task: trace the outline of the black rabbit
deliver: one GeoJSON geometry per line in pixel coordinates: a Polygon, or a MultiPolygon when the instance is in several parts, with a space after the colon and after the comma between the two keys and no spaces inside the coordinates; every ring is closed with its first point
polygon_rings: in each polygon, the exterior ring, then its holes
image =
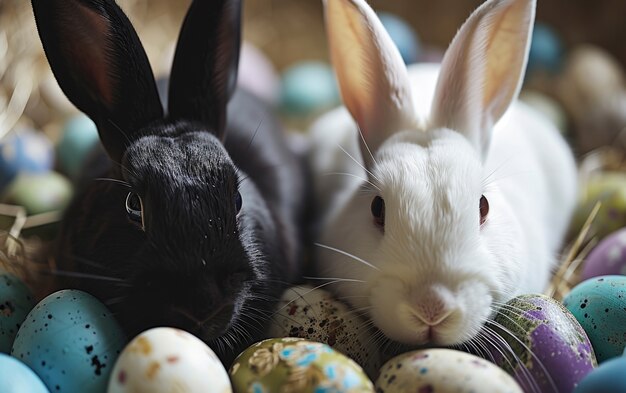
{"type": "Polygon", "coordinates": [[[138,37],[127,17],[113,0],[32,0],[37,27],[51,68],[67,97],[94,121],[112,165],[102,179],[94,179],[76,197],[65,214],[55,252],[58,275],[70,276],[58,284],[88,291],[110,306],[130,336],[153,326],[174,326],[190,331],[211,345],[226,364],[243,348],[262,337],[276,302],[287,284],[299,275],[306,179],[301,161],[290,149],[278,123],[261,103],[247,92],[235,90],[240,43],[241,0],[193,0],[183,24],[171,73],[167,117],[163,112],[151,68],[138,37]]]}

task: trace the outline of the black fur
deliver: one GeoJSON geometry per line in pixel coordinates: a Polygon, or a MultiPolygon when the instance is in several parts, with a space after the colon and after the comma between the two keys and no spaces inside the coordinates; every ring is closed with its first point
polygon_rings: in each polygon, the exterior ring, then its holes
{"type": "Polygon", "coordinates": [[[299,277],[302,239],[300,222],[304,213],[305,179],[302,164],[288,147],[281,130],[269,111],[254,96],[238,90],[228,104],[236,74],[240,40],[240,1],[194,1],[183,26],[174,64],[169,100],[170,115],[164,118],[148,62],[130,23],[112,0],[32,0],[40,35],[56,77],[69,98],[96,122],[105,148],[111,158],[111,169],[101,176],[129,183],[90,180],[66,211],[56,249],[58,272],[82,273],[101,277],[60,280],[60,286],[80,288],[93,294],[111,307],[130,336],[154,326],[176,326],[194,333],[214,348],[226,364],[245,347],[263,336],[269,317],[286,285],[299,277]],[[85,13],[82,7],[89,7],[109,28],[105,47],[84,49],[85,42],[94,42],[74,35],[94,36],[102,32],[85,31],[90,25],[74,21],[85,13]],[[106,69],[114,69],[106,85],[92,80],[104,68],[97,64],[89,68],[72,66],[74,59],[86,51],[99,52],[95,58],[106,58],[106,69]],[[124,205],[130,190],[142,198],[145,229],[129,218],[124,205]],[[244,201],[238,215],[236,209],[237,191],[244,201]],[[60,44],[59,37],[73,37],[72,45],[60,44]],[[113,91],[114,101],[107,100],[100,92],[113,91]],[[65,23],[55,23],[50,16],[60,17],[65,23]]]}

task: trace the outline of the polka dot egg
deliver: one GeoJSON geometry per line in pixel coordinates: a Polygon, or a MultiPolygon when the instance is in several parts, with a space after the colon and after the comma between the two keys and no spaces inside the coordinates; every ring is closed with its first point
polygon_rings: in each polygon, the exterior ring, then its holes
{"type": "Polygon", "coordinates": [[[35,306],[28,315],[19,330],[12,348],[11,355],[24,362],[41,378],[51,392],[87,392],[94,393],[105,392],[113,365],[126,341],[122,330],[106,307],[90,294],[76,290],[62,290],[48,296],[35,306]]]}
{"type": "Polygon", "coordinates": [[[522,393],[522,390],[512,377],[492,363],[467,353],[448,349],[429,349],[405,353],[390,360],[384,365],[375,386],[377,393],[411,393],[415,392],[444,393],[468,393],[472,392],[491,393],[522,393]]]}
{"type": "Polygon", "coordinates": [[[199,393],[204,392],[227,393],[233,391],[227,373],[219,359],[211,349],[202,341],[189,333],[175,328],[159,327],[144,332],[132,340],[123,351],[114,367],[107,393],[134,393],[149,392],[153,393],[174,392],[199,393]]]}
{"type": "Polygon", "coordinates": [[[626,276],[602,276],[584,281],[573,288],[563,302],[575,317],[586,332],[593,346],[599,364],[613,357],[621,356],[626,344],[626,276]]]}
{"type": "Polygon", "coordinates": [[[0,352],[9,353],[14,340],[20,326],[29,312],[35,305],[34,299],[28,287],[22,283],[20,279],[13,275],[8,273],[0,274],[0,352]]]}
{"type": "Polygon", "coordinates": [[[581,276],[582,280],[604,275],[626,275],[626,227],[610,235],[599,243],[586,258],[581,276]]]}

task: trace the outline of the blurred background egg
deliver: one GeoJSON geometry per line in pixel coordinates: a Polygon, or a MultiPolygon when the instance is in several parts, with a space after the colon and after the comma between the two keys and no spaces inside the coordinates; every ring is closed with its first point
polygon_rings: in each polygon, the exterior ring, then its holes
{"type": "Polygon", "coordinates": [[[243,42],[241,49],[237,81],[238,85],[246,89],[270,104],[275,105],[278,103],[280,87],[280,80],[273,64],[261,50],[249,42],[243,42]]]}
{"type": "Polygon", "coordinates": [[[177,329],[166,327],[159,327],[143,332],[132,340],[121,353],[112,372],[107,393],[158,393],[181,392],[212,392],[227,393],[232,391],[228,374],[217,356],[204,342],[187,332],[177,329]]]}
{"type": "Polygon", "coordinates": [[[544,116],[564,134],[567,132],[568,124],[568,118],[558,102],[552,98],[537,91],[529,90],[525,90],[520,93],[519,99],[539,112],[544,116]]]}
{"type": "Polygon", "coordinates": [[[0,272],[0,352],[9,353],[14,340],[19,328],[29,312],[36,305],[32,294],[29,288],[16,276],[6,272],[0,272]]]}
{"type": "Polygon", "coordinates": [[[523,393],[522,389],[511,376],[490,362],[470,354],[450,349],[426,349],[406,353],[389,360],[382,368],[375,385],[377,392],[394,393],[434,392],[441,393],[474,392],[491,393],[523,393]]]}
{"type": "Polygon", "coordinates": [[[278,310],[273,317],[269,332],[270,337],[296,337],[318,342],[326,343],[334,349],[348,356],[364,368],[368,375],[375,377],[382,364],[378,349],[373,347],[374,335],[368,328],[369,324],[357,313],[351,310],[344,304],[336,300],[329,292],[308,286],[300,286],[288,289],[284,294],[278,306],[278,310]]]}
{"type": "Polygon", "coordinates": [[[23,206],[29,215],[62,210],[66,207],[72,196],[72,186],[69,180],[59,173],[53,172],[48,172],[44,173],[20,173],[5,191],[2,197],[2,202],[23,206]]]}
{"type": "Polygon", "coordinates": [[[359,365],[352,360],[325,344],[294,338],[270,339],[254,344],[244,351],[234,362],[230,370],[231,379],[235,393],[262,392],[290,392],[307,393],[330,392],[374,392],[373,384],[367,377],[359,365]]]}
{"type": "Polygon", "coordinates": [[[588,255],[585,259],[581,275],[581,281],[598,276],[611,275],[626,275],[626,228],[622,228],[602,240],[588,255]]]}
{"type": "Polygon", "coordinates": [[[28,128],[21,128],[12,132],[0,140],[0,190],[4,189],[20,172],[37,173],[41,173],[51,170],[54,163],[54,153],[51,141],[47,138],[45,134],[28,128]]]}
{"type": "Polygon", "coordinates": [[[552,393],[571,392],[574,388],[597,364],[593,349],[585,331],[570,312],[557,301],[544,295],[522,295],[514,298],[499,309],[492,324],[488,323],[484,330],[485,344],[489,351],[488,357],[515,378],[524,391],[539,391],[543,393],[552,393]]]}
{"type": "Polygon", "coordinates": [[[28,367],[17,359],[7,355],[0,353],[0,391],[3,393],[49,393],[49,391],[39,377],[28,367]]]}
{"type": "Polygon", "coordinates": [[[550,73],[555,73],[561,68],[563,59],[564,49],[561,39],[553,28],[541,22],[537,22],[534,26],[530,50],[528,60],[527,71],[528,75],[538,71],[546,71],[550,73]]]}
{"type": "Polygon", "coordinates": [[[626,276],[602,276],[587,280],[577,285],[563,301],[564,305],[570,310],[585,330],[593,346],[599,363],[614,357],[621,356],[626,346],[626,276]]]}
{"type": "Polygon", "coordinates": [[[333,70],[329,64],[321,61],[305,61],[297,63],[286,69],[282,75],[281,82],[281,108],[284,113],[288,115],[305,117],[319,114],[340,104],[340,97],[337,84],[333,70]]]}
{"type": "Polygon", "coordinates": [[[99,142],[99,137],[97,129],[93,121],[83,114],[80,114],[67,121],[63,128],[61,136],[57,146],[58,159],[61,169],[72,178],[77,176],[83,168],[86,158],[90,152],[99,142]]]}
{"type": "Polygon", "coordinates": [[[107,308],[94,297],[84,292],[73,290],[63,290],[54,293],[45,298],[30,312],[20,328],[12,348],[11,354],[33,369],[52,392],[83,392],[98,393],[106,391],[107,384],[116,359],[126,342],[125,337],[119,325],[107,308]]]}
{"type": "Polygon", "coordinates": [[[406,65],[416,62],[420,56],[421,45],[418,36],[413,27],[397,15],[387,12],[379,12],[378,16],[384,27],[399,51],[406,65]]]}
{"type": "Polygon", "coordinates": [[[573,393],[621,393],[626,392],[626,357],[619,357],[607,361],[603,363],[584,378],[576,388],[573,393]]]}

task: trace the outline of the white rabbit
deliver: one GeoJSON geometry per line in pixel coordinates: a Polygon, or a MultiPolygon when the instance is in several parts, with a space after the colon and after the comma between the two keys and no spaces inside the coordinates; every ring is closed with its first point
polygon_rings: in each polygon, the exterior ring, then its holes
{"type": "Polygon", "coordinates": [[[314,146],[311,158],[315,172],[316,195],[320,208],[329,213],[320,231],[316,266],[319,276],[339,279],[332,287],[338,297],[348,300],[355,309],[366,310],[373,322],[389,339],[408,344],[454,345],[472,339],[498,306],[518,294],[542,291],[546,285],[576,201],[576,165],[569,148],[552,124],[528,107],[516,102],[527,60],[537,0],[488,0],[469,17],[450,45],[441,65],[416,65],[407,70],[399,54],[375,13],[364,0],[325,0],[325,13],[330,49],[346,111],[343,107],[320,118],[312,128],[311,136],[314,146]]]}

